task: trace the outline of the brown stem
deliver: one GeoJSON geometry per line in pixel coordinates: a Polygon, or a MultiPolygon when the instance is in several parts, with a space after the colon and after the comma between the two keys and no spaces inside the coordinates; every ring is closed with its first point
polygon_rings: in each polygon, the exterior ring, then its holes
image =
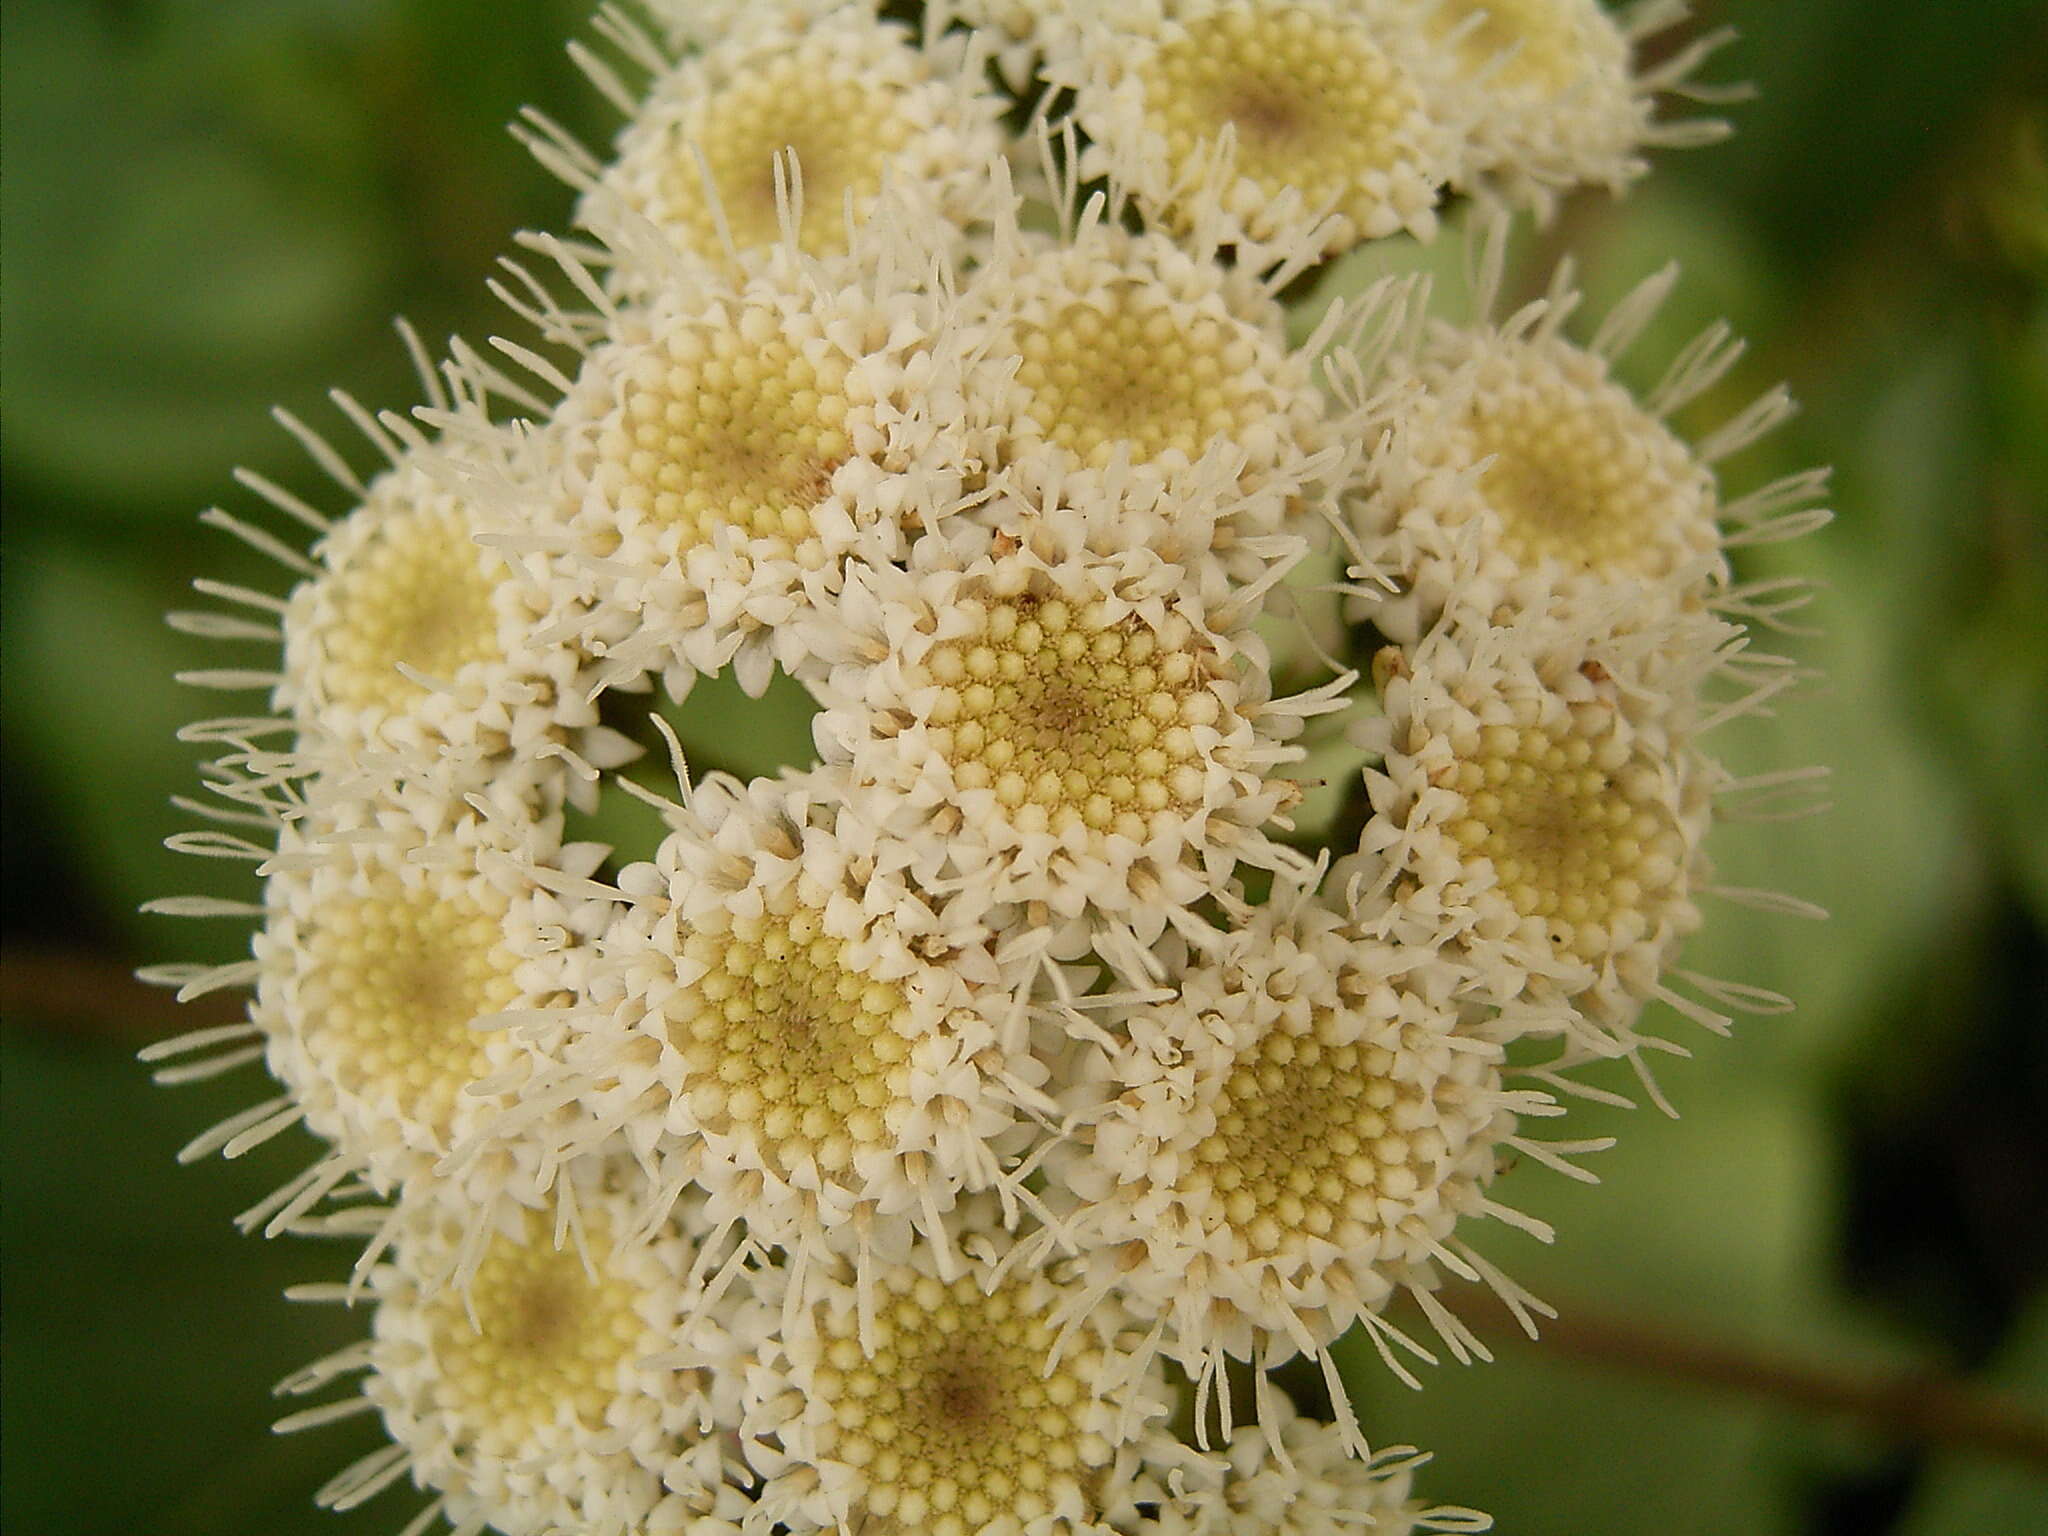
{"type": "MultiPolygon", "coordinates": [[[[1570,1358],[1846,1418],[1898,1444],[1963,1448],[2048,1469],[2048,1420],[2013,1398],[1928,1369],[1886,1374],[1858,1374],[1815,1362],[1792,1360],[1730,1340],[1703,1338],[1690,1328],[1682,1335],[1669,1325],[1600,1312],[1593,1306],[1559,1306],[1559,1318],[1544,1325],[1541,1347],[1570,1358]]],[[[1484,1337],[1516,1329],[1505,1308],[1489,1296],[1467,1293],[1454,1306],[1484,1337]]]]}

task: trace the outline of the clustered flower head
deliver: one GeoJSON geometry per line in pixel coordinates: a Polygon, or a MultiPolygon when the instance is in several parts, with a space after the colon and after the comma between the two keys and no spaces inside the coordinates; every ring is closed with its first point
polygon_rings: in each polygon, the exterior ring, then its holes
{"type": "Polygon", "coordinates": [[[598,15],[607,50],[576,55],[628,119],[607,156],[531,111],[519,131],[578,194],[570,236],[531,235],[496,287],[524,328],[434,361],[409,333],[428,399],[408,416],[341,404],[382,462],[370,475],[286,416],[350,502],[338,518],[246,476],[311,548],[238,515],[209,514],[298,578],[286,597],[202,581],[238,614],[180,616],[189,629],[280,646],[275,670],[219,669],[192,682],[267,693],[266,710],[197,723],[216,823],[176,845],[256,866],[260,903],[171,898],[166,913],[256,917],[253,959],[153,973],[185,994],[250,987],[249,1019],[152,1048],[174,1082],[263,1061],[283,1088],[188,1146],[233,1156],[300,1122],[327,1150],[243,1223],[359,1240],[352,1280],[303,1292],[369,1308],[368,1337],[285,1382],[292,1395],[361,1380],[287,1428],[374,1411],[391,1441],[321,1491],[343,1509],[407,1478],[429,1497],[405,1532],[1173,1536],[1485,1530],[1487,1517],[1413,1496],[1414,1450],[1372,1448],[1331,1354],[1355,1330],[1400,1378],[1489,1348],[1456,1311],[1458,1286],[1487,1286],[1532,1334],[1545,1307],[1495,1264],[1500,1225],[1550,1238],[1500,1187],[1517,1161],[1576,1177],[1606,1141],[1557,1135],[1587,1064],[1671,1049],[1645,1012],[1660,1003],[1711,1027],[1783,1000],[1678,968],[1715,897],[1798,904],[1717,885],[1704,845],[1716,816],[1773,805],[1808,782],[1798,769],[1734,778],[1705,737],[1797,676],[1749,644],[1793,599],[1736,577],[1735,550],[1817,525],[1818,473],[1728,496],[1716,466],[1785,414],[1775,391],[1697,442],[1673,425],[1740,350],[1716,327],[1638,395],[1615,368],[1674,281],[1657,273],[1579,340],[1569,273],[1517,309],[1503,302],[1513,216],[1641,176],[1649,149],[1709,140],[1719,124],[1661,115],[1716,38],[1638,58],[1681,7],[1652,0],[1616,17],[1589,0],[962,0],[900,21],[856,0],[662,4],[598,15]],[[669,716],[719,675],[809,694],[816,756],[761,778],[693,772],[669,716]],[[1330,261],[1369,241],[1428,239],[1455,216],[1478,274],[1471,313],[1441,316],[1414,278],[1317,300],[1330,261]],[[642,848],[578,840],[585,816],[629,792],[659,809],[664,835],[642,848]],[[1296,1401],[1270,1373],[1294,1359],[1321,1369],[1328,1401],[1296,1401]],[[618,772],[651,748],[674,777],[618,772]]]}

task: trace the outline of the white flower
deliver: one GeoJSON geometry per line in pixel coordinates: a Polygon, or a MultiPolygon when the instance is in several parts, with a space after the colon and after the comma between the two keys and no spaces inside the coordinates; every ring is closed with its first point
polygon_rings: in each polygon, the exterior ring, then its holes
{"type": "Polygon", "coordinates": [[[1686,16],[1685,0],[1636,6],[1621,15],[1612,14],[1597,0],[1439,0],[1424,10],[1426,29],[1454,67],[1470,136],[1462,185],[1491,191],[1548,215],[1560,195],[1578,185],[1602,185],[1616,193],[1648,171],[1645,147],[1702,145],[1726,136],[1727,124],[1708,118],[1660,124],[1655,118],[1656,98],[1662,91],[1726,99],[1737,93],[1688,86],[1688,77],[1729,35],[1719,31],[1674,50],[1656,64],[1639,71],[1632,54],[1646,40],[1686,16]]]}
{"type": "Polygon", "coordinates": [[[1267,1419],[1236,1431],[1227,1447],[1228,1469],[1217,1488],[1166,1504],[1155,1517],[1134,1528],[1133,1536],[1398,1536],[1422,1532],[1481,1532],[1491,1529],[1491,1518],[1470,1509],[1427,1505],[1410,1497],[1415,1469],[1429,1458],[1408,1447],[1392,1447],[1364,1460],[1352,1456],[1339,1427],[1301,1417],[1276,1393],[1267,1419]]]}
{"type": "MultiPolygon", "coordinates": [[[[942,548],[936,536],[920,543],[918,568],[852,568],[841,603],[849,656],[832,668],[815,728],[822,750],[868,787],[920,882],[980,904],[1021,904],[1037,928],[1064,927],[1081,949],[1103,927],[1148,945],[1171,922],[1193,921],[1189,909],[1222,886],[1240,860],[1269,867],[1293,862],[1263,829],[1299,792],[1275,771],[1300,755],[1284,741],[1322,701],[1269,701],[1265,659],[1243,605],[1209,607],[1191,575],[1143,546],[1096,552],[1088,517],[1012,503],[982,516],[1009,531],[942,548]]],[[[1109,957],[1122,963],[1134,952],[1126,937],[1109,957]]]]}
{"type": "Polygon", "coordinates": [[[1345,872],[1360,921],[1402,943],[1436,948],[1472,969],[1465,995],[1490,1007],[1509,1009],[1512,1030],[1564,1034],[1603,1054],[1632,1045],[1634,1018],[1649,999],[1664,996],[1660,977],[1701,920],[1695,897],[1709,876],[1702,846],[1720,771],[1698,751],[1699,691],[1734,630],[1708,618],[1673,619],[1626,629],[1532,614],[1507,627],[1446,624],[1408,654],[1389,653],[1380,668],[1384,717],[1373,722],[1369,745],[1384,753],[1383,766],[1366,774],[1374,812],[1361,837],[1361,859],[1345,872]]]}
{"type": "Polygon", "coordinates": [[[637,114],[620,135],[615,157],[586,188],[576,219],[624,257],[618,276],[627,291],[645,291],[660,283],[662,272],[637,265],[630,253],[645,242],[637,226],[646,220],[689,258],[723,268],[729,249],[751,268],[782,241],[784,217],[791,217],[802,250],[821,257],[846,251],[850,224],[868,220],[887,186],[960,235],[991,217],[995,192],[986,167],[1002,153],[996,122],[1005,105],[982,81],[986,55],[969,34],[935,35],[924,48],[900,23],[879,20],[870,5],[757,7],[711,45],[657,76],[637,114]],[[794,176],[780,158],[794,153],[794,176]]]}
{"type": "MultiPolygon", "coordinates": [[[[896,850],[863,827],[843,777],[823,772],[745,786],[719,778],[701,785],[652,866],[634,866],[621,880],[635,898],[606,937],[600,990],[609,1012],[566,1046],[562,1069],[536,1081],[532,1097],[546,1105],[576,1095],[585,1117],[553,1155],[574,1155],[622,1130],[659,1171],[662,1191],[701,1186],[717,1223],[743,1222],[752,1239],[816,1253],[851,1252],[862,1264],[878,1220],[899,1217],[934,1241],[945,1240],[939,1218],[961,1191],[1004,1185],[1029,1133],[1019,1111],[1040,1102],[1023,1001],[992,955],[984,933],[904,880],[896,850]]],[[[521,1138],[536,1134],[515,1115],[521,1138]]]]}
{"type": "Polygon", "coordinates": [[[1109,176],[1131,189],[1148,215],[1174,231],[1237,246],[1254,267],[1294,255],[1329,255],[1403,229],[1429,239],[1441,190],[1459,172],[1463,143],[1460,102],[1442,88],[1443,66],[1405,7],[1366,0],[1107,0],[1086,9],[1087,26],[1048,56],[1045,75],[1075,92],[1074,117],[1093,143],[1081,163],[1084,176],[1109,176]]]}
{"type": "Polygon", "coordinates": [[[845,557],[897,558],[915,530],[946,515],[959,501],[961,480],[987,456],[965,379],[978,351],[976,334],[957,325],[921,265],[884,260],[875,247],[899,233],[877,223],[858,257],[823,266],[784,254],[743,284],[679,279],[646,308],[616,311],[611,338],[592,350],[548,428],[564,445],[559,485],[534,493],[524,511],[563,552],[557,566],[595,590],[590,629],[616,675],[663,670],[674,693],[737,659],[742,685],[758,694],[774,666],[802,667],[809,576],[831,585],[845,557]]]}
{"type": "Polygon", "coordinates": [[[1017,361],[1000,413],[1004,462],[1038,475],[1066,475],[1064,495],[1080,505],[1100,495],[1105,474],[1120,475],[1131,497],[1199,471],[1232,488],[1223,525],[1206,533],[1211,552],[1226,560],[1240,543],[1303,521],[1341,475],[1340,433],[1312,377],[1313,352],[1288,348],[1282,309],[1248,274],[1193,255],[1159,234],[1131,235],[1090,208],[1067,238],[1008,233],[962,294],[965,317],[988,326],[990,353],[1017,361]]]}
{"type": "MultiPolygon", "coordinates": [[[[1385,1353],[1386,1338],[1422,1352],[1375,1316],[1401,1288],[1423,1297],[1436,1286],[1438,1261],[1467,1276],[1477,1268],[1457,1224],[1506,1211],[1486,1197],[1503,1149],[1523,1146],[1515,1116],[1558,1112],[1545,1095],[1503,1089],[1500,1045],[1462,1029],[1441,975],[1403,973],[1408,957],[1391,947],[1361,943],[1338,914],[1298,890],[1282,890],[1219,948],[1176,967],[1170,1000],[1134,1007],[1085,1070],[1092,1104],[1077,1105],[1074,1142],[1055,1150],[1049,1166],[1070,1197],[1055,1208],[1136,1312],[1170,1318],[1172,1353],[1209,1379],[1227,1354],[1264,1367],[1300,1353],[1325,1360],[1328,1343],[1363,1317],[1385,1353]]],[[[1475,1342],[1461,1326],[1424,1302],[1461,1357],[1475,1342]]]]}
{"type": "Polygon", "coordinates": [[[1055,1320],[1079,1289],[1075,1280],[1031,1263],[1007,1265],[994,1248],[948,1280],[925,1258],[887,1267],[865,1292],[848,1283],[832,1284],[783,1337],[781,1370],[765,1378],[747,1428],[780,1444],[780,1453],[766,1456],[760,1514],[794,1532],[879,1528],[922,1536],[1052,1536],[1098,1530],[1097,1519],[1129,1511],[1151,1488],[1134,1477],[1144,1463],[1181,1464],[1162,1425],[1167,1411],[1163,1378],[1117,1329],[1118,1312],[1107,1304],[1061,1338],[1055,1320]]]}
{"type": "MultiPolygon", "coordinates": [[[[744,1340],[724,1324],[739,1316],[733,1305],[707,1315],[687,1288],[698,1234],[672,1222],[651,1240],[622,1240],[644,1200],[629,1163],[579,1169],[573,1215],[562,1229],[531,1210],[510,1211],[472,1262],[465,1211],[433,1198],[408,1199],[394,1214],[387,1254],[367,1275],[376,1308],[372,1340],[287,1382],[287,1390],[305,1391],[342,1369],[367,1369],[357,1407],[374,1406],[394,1443],[331,1481],[321,1501],[346,1510],[404,1474],[437,1497],[432,1507],[457,1530],[538,1536],[569,1529],[601,1536],[652,1533],[735,1536],[748,1503],[737,1486],[746,1476],[718,1439],[736,1429],[744,1340]],[[448,1277],[474,1263],[464,1285],[448,1277]]],[[[346,1412],[347,1402],[284,1421],[294,1428],[346,1412]]]]}
{"type": "MultiPolygon", "coordinates": [[[[589,945],[606,920],[604,903],[550,894],[549,883],[573,890],[604,853],[600,846],[560,844],[560,816],[537,821],[523,796],[502,795],[489,812],[419,780],[378,794],[335,794],[282,832],[266,886],[267,922],[254,942],[258,973],[252,1020],[263,1031],[270,1068],[290,1092],[308,1127],[334,1145],[322,1180],[330,1188],[344,1172],[360,1171],[378,1191],[443,1182],[436,1165],[494,1114],[494,1095],[470,1091],[490,1078],[502,1091],[546,1060],[544,1041],[588,983],[589,945]]],[[[459,1186],[478,1207],[534,1188],[537,1148],[502,1147],[462,1172],[459,1186]]]]}
{"type": "Polygon", "coordinates": [[[1666,418],[1720,379],[1742,348],[1716,325],[1685,349],[1662,382],[1640,401],[1611,374],[1612,363],[1640,332],[1677,279],[1674,267],[1650,277],[1620,302],[1585,348],[1564,339],[1563,326],[1580,301],[1562,268],[1543,299],[1495,321],[1508,222],[1494,218],[1477,235],[1481,278],[1474,325],[1432,321],[1412,349],[1392,349],[1378,374],[1379,387],[1400,400],[1349,501],[1350,519],[1372,565],[1401,577],[1403,596],[1368,611],[1383,631],[1411,640],[1451,603],[1473,614],[1591,600],[1625,587],[1643,610],[1696,606],[1728,596],[1728,546],[1804,532],[1827,514],[1799,506],[1821,488],[1813,474],[1790,476],[1733,503],[1723,501],[1712,466],[1782,420],[1790,405],[1776,389],[1695,447],[1674,433],[1666,418]]]}

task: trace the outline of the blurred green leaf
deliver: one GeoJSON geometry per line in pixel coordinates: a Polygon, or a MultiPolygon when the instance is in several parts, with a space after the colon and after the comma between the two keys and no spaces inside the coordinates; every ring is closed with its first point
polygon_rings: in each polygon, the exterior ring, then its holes
{"type": "Polygon", "coordinates": [[[13,1018],[0,1038],[0,1117],[7,1195],[0,1207],[0,1261],[8,1303],[0,1384],[8,1474],[0,1483],[6,1529],[62,1536],[125,1530],[160,1536],[221,1536],[222,1532],[363,1536],[400,1524],[383,1508],[341,1519],[312,1507],[312,1492],[347,1461],[380,1441],[373,1420],[278,1441],[267,1428],[282,1412],[269,1390],[282,1375],[363,1335],[366,1315],[289,1305],[280,1294],[288,1283],[342,1277],[348,1255],[290,1240],[268,1243],[236,1233],[228,1221],[317,1155],[311,1139],[295,1132],[233,1164],[180,1169],[171,1156],[192,1135],[268,1091],[250,1068],[212,1085],[160,1090],[124,1049],[35,1029],[33,1019],[13,1018]]]}
{"type": "Polygon", "coordinates": [[[155,897],[188,892],[252,899],[255,889],[252,865],[178,855],[161,846],[168,835],[203,823],[170,804],[172,795],[196,796],[198,751],[176,743],[178,729],[203,716],[262,712],[261,695],[211,693],[173,683],[172,673],[189,668],[274,665],[275,649],[252,643],[212,643],[171,632],[163,616],[183,595],[159,568],[133,558],[131,545],[76,546],[55,535],[10,536],[0,580],[0,630],[10,677],[0,705],[11,757],[31,764],[44,800],[63,821],[63,841],[82,851],[80,876],[101,907],[104,921],[154,958],[228,958],[247,943],[235,924],[181,922],[138,916],[136,908],[155,897]]]}
{"type": "MultiPolygon", "coordinates": [[[[2048,1471],[1957,1453],[1934,1460],[1896,1536],[2010,1536],[2048,1530],[2048,1471]]],[[[1981,1382],[2009,1396],[2012,1401],[2048,1421],[2048,1289],[2038,1294],[1981,1382]]]]}

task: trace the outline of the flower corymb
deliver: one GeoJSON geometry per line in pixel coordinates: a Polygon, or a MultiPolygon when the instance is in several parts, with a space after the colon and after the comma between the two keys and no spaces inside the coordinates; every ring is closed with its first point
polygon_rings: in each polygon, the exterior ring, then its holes
{"type": "Polygon", "coordinates": [[[329,514],[253,475],[243,481],[310,542],[221,510],[207,516],[290,570],[289,592],[200,584],[259,617],[180,615],[189,630],[280,646],[278,663],[190,676],[263,702],[196,725],[217,822],[175,844],[255,871],[258,899],[169,898],[164,913],[257,918],[251,958],[152,971],[186,996],[248,986],[249,1017],[151,1048],[169,1082],[265,1064],[281,1085],[186,1148],[232,1156],[301,1123],[324,1150],[243,1224],[359,1240],[353,1278],[303,1294],[375,1304],[366,1339],[289,1379],[293,1395],[362,1372],[361,1387],[280,1427],[377,1413],[391,1439],[321,1491],[346,1509],[407,1478],[424,1496],[406,1533],[627,1536],[1297,1536],[1487,1529],[1486,1516],[1411,1495],[1420,1452],[1380,1448],[1338,1365],[1374,1355],[1412,1385],[1438,1357],[1491,1358],[1459,1286],[1483,1286],[1533,1336],[1548,1307],[1509,1278],[1514,1242],[1558,1236],[1519,1206],[1523,1162],[1591,1183],[1570,1107],[1589,1063],[1621,1058],[1655,1099],[1656,1007],[1710,1026],[1784,999],[1679,968],[1718,897],[1800,904],[1716,884],[1707,841],[1746,783],[1719,762],[1714,727],[1784,695],[1798,672],[1750,644],[1785,599],[1741,575],[1740,548],[1818,525],[1819,472],[1732,492],[1722,463],[1787,412],[1774,389],[1695,442],[1672,419],[1728,373],[1739,344],[1716,326],[1640,389],[1622,359],[1676,279],[1655,273],[1580,337],[1570,270],[1512,309],[1513,208],[1548,216],[1575,186],[1626,187],[1654,147],[1705,141],[1717,126],[1656,116],[1714,44],[1711,34],[1646,66],[1636,48],[1677,6],[1612,17],[1590,1],[1170,0],[899,5],[660,3],[599,13],[609,52],[575,55],[627,121],[605,150],[529,111],[521,137],[578,192],[574,238],[528,235],[500,290],[524,331],[419,360],[426,400],[409,416],[342,407],[384,463],[374,475],[287,416],[347,501],[329,514]],[[1403,263],[1444,225],[1470,244],[1477,305],[1451,316],[1403,263]],[[809,737],[759,770],[757,724],[793,700],[809,737]]]}

